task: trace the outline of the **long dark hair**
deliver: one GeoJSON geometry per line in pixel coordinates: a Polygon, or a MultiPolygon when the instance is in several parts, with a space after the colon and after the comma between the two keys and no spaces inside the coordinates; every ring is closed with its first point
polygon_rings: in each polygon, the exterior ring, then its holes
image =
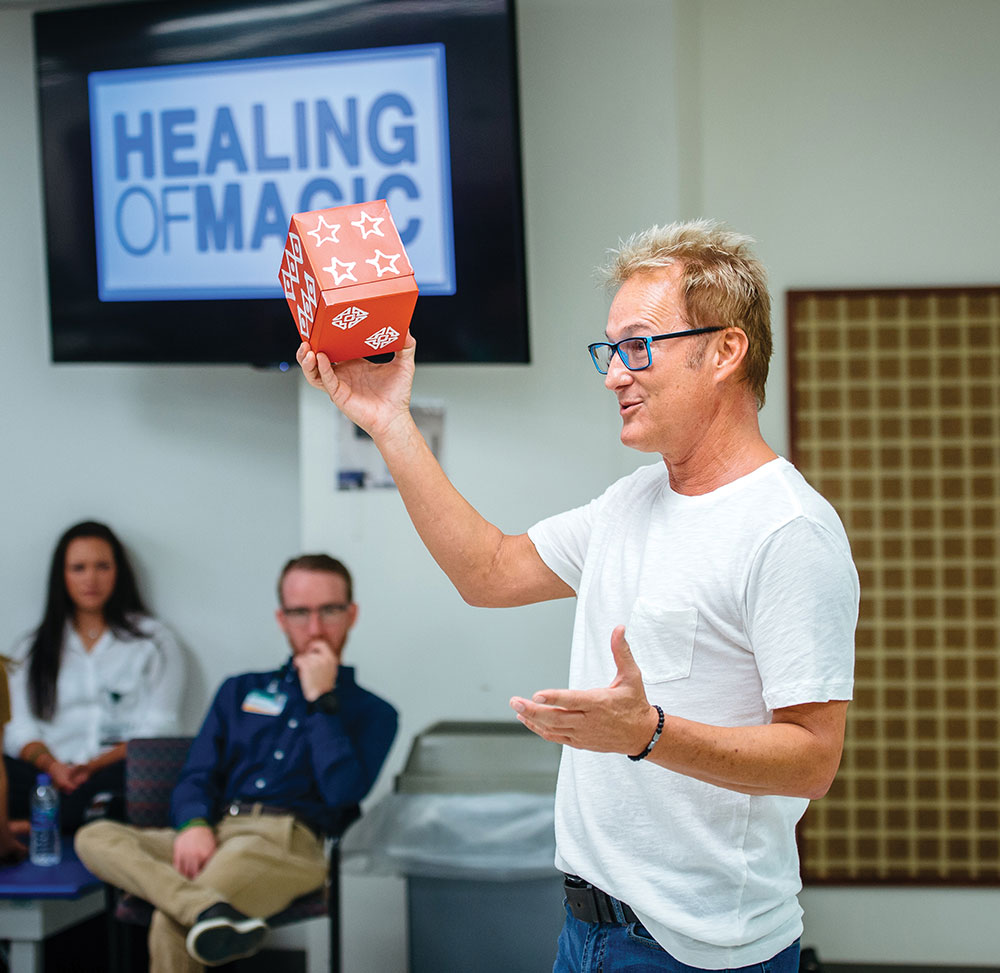
{"type": "Polygon", "coordinates": [[[111,529],[102,523],[87,521],[72,526],[61,536],[53,553],[49,574],[46,606],[42,620],[35,632],[29,654],[28,690],[31,709],[37,719],[50,720],[54,714],[57,701],[57,685],[66,621],[74,617],[75,607],[67,591],[65,580],[65,567],[67,550],[72,541],[81,538],[96,538],[107,542],[111,549],[116,569],[116,581],[112,594],[103,608],[104,619],[116,636],[128,639],[142,636],[136,616],[148,614],[138,591],[133,571],[121,542],[111,529]]]}

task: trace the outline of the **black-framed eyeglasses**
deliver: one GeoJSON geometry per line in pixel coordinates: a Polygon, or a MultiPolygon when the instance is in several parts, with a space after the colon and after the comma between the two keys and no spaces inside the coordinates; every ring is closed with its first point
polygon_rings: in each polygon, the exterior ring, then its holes
{"type": "Polygon", "coordinates": [[[283,613],[287,621],[293,625],[307,625],[311,616],[315,612],[319,617],[320,621],[326,623],[331,622],[341,614],[347,611],[350,606],[348,603],[328,603],[315,608],[304,607],[282,608],[283,613]]]}
{"type": "Polygon", "coordinates": [[[654,341],[704,334],[724,330],[724,326],[714,326],[649,336],[638,336],[626,338],[614,343],[598,342],[590,344],[588,349],[598,373],[606,375],[616,351],[627,370],[636,371],[648,368],[651,363],[651,346],[654,341]]]}

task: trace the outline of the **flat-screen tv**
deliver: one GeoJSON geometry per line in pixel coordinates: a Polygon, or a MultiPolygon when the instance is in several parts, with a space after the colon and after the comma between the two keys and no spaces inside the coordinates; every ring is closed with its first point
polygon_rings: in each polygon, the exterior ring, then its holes
{"type": "Polygon", "coordinates": [[[292,213],[385,198],[403,241],[420,291],[411,327],[421,362],[529,362],[514,0],[155,0],[37,12],[34,19],[40,110],[52,360],[59,362],[236,363],[278,368],[293,360],[300,339],[277,277],[292,213]]]}

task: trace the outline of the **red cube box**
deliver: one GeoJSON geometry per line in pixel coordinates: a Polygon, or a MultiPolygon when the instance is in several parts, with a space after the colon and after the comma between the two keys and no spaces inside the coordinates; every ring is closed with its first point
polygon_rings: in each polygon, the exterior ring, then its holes
{"type": "Polygon", "coordinates": [[[367,202],[292,215],[278,278],[301,336],[315,352],[324,352],[335,362],[396,351],[404,345],[418,292],[409,261],[385,200],[367,202]]]}

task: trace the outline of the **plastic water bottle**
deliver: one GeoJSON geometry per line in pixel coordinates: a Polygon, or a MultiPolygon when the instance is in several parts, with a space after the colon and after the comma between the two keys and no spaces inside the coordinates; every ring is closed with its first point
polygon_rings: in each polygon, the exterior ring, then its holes
{"type": "Polygon", "coordinates": [[[43,773],[38,775],[31,799],[30,846],[30,860],[32,864],[43,866],[51,866],[59,863],[61,859],[61,848],[59,802],[59,795],[48,774],[43,773]]]}

